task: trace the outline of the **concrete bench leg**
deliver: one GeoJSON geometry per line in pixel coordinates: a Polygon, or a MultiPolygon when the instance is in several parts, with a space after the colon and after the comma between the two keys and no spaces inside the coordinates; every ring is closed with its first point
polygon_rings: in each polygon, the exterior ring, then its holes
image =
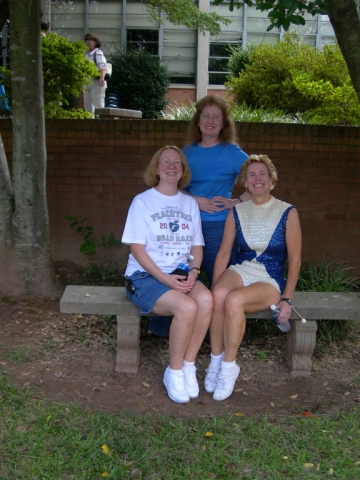
{"type": "Polygon", "coordinates": [[[311,358],[315,348],[317,325],[315,320],[308,320],[306,324],[304,324],[299,321],[290,320],[291,328],[287,334],[287,338],[285,348],[285,357],[291,372],[291,376],[307,376],[311,375],[312,362],[311,358]]]}
{"type": "Polygon", "coordinates": [[[116,373],[137,373],[138,369],[140,354],[139,341],[140,343],[140,316],[135,316],[117,315],[117,349],[115,369],[116,373]]]}

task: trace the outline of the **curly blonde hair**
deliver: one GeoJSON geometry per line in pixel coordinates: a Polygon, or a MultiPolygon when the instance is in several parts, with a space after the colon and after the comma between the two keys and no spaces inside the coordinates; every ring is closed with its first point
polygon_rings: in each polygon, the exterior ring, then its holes
{"type": "Polygon", "coordinates": [[[270,158],[266,155],[259,154],[261,155],[250,155],[246,161],[242,165],[237,181],[242,187],[246,188],[245,186],[247,171],[248,166],[252,163],[259,162],[263,163],[267,167],[272,183],[270,190],[274,188],[278,178],[277,172],[275,167],[273,163],[270,158]]]}
{"type": "Polygon", "coordinates": [[[208,105],[216,105],[221,109],[223,120],[223,127],[220,132],[219,138],[222,143],[228,143],[237,144],[237,136],[235,123],[230,114],[230,106],[226,100],[220,96],[215,94],[211,94],[204,97],[196,103],[196,110],[189,124],[187,136],[187,143],[193,145],[202,141],[202,134],[198,124],[199,124],[200,116],[204,108],[208,105]]]}
{"type": "Polygon", "coordinates": [[[144,181],[147,186],[154,187],[158,185],[160,179],[157,173],[157,167],[159,159],[162,153],[166,150],[170,149],[175,150],[178,154],[181,160],[183,168],[182,171],[182,176],[178,184],[178,188],[184,188],[190,183],[191,175],[190,169],[187,161],[181,149],[176,146],[171,146],[167,145],[158,150],[153,156],[143,176],[144,181]]]}

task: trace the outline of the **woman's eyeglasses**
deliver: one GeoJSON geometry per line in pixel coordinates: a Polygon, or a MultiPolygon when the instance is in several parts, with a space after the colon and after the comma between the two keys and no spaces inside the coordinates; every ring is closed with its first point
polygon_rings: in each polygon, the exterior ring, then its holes
{"type": "Polygon", "coordinates": [[[208,121],[212,119],[214,122],[218,122],[222,120],[222,116],[217,114],[211,115],[205,113],[200,115],[203,120],[208,121]]]}
{"type": "Polygon", "coordinates": [[[165,168],[172,166],[176,169],[178,169],[182,168],[183,164],[182,164],[181,160],[176,160],[172,162],[170,160],[166,159],[162,159],[157,162],[165,168]]]}

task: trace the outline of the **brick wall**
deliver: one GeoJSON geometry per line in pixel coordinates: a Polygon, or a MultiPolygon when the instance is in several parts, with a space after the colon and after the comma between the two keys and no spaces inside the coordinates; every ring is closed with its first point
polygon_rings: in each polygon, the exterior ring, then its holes
{"type": "MultiPolygon", "coordinates": [[[[64,217],[70,214],[81,218],[88,217],[97,235],[107,235],[112,231],[120,238],[129,205],[134,196],[146,188],[142,180],[142,174],[153,153],[165,144],[184,145],[187,122],[139,120],[53,120],[46,123],[48,160],[47,183],[52,252],[54,260],[71,260],[81,264],[85,261],[79,251],[80,239],[64,217]]],[[[359,240],[360,236],[360,128],[351,127],[311,126],[277,124],[247,124],[239,123],[238,128],[241,146],[248,153],[265,153],[274,161],[279,173],[279,181],[273,193],[279,198],[295,205],[300,215],[303,233],[303,260],[319,261],[322,254],[327,254],[333,261],[343,261],[356,268],[353,273],[360,276],[359,240]]],[[[11,159],[11,121],[0,119],[0,129],[7,154],[11,159]]],[[[117,255],[122,258],[126,252],[125,246],[115,250],[117,255]]],[[[235,193],[242,191],[236,188],[235,193]]]]}

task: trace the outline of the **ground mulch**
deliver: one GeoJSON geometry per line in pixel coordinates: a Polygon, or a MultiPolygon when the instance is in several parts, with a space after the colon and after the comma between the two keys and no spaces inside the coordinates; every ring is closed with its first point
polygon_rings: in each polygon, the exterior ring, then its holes
{"type": "Polygon", "coordinates": [[[125,412],[146,413],[153,412],[184,417],[221,415],[239,413],[247,416],[260,415],[281,415],[313,413],[327,415],[339,410],[360,409],[360,322],[350,340],[339,346],[329,345],[313,356],[313,371],[310,377],[292,379],[284,359],[285,334],[244,341],[238,353],[238,362],[241,367],[241,373],[232,396],[223,402],[215,402],[202,386],[209,359],[210,347],[205,340],[199,354],[197,362],[200,396],[185,405],[176,404],[169,399],[162,382],[163,373],[169,361],[168,348],[168,339],[144,336],[140,342],[141,356],[138,374],[115,374],[116,321],[115,317],[61,314],[59,310],[59,299],[23,298],[11,299],[4,297],[0,302],[0,370],[12,383],[21,388],[30,388],[37,396],[67,403],[76,402],[91,410],[100,410],[113,413],[125,412]]]}

